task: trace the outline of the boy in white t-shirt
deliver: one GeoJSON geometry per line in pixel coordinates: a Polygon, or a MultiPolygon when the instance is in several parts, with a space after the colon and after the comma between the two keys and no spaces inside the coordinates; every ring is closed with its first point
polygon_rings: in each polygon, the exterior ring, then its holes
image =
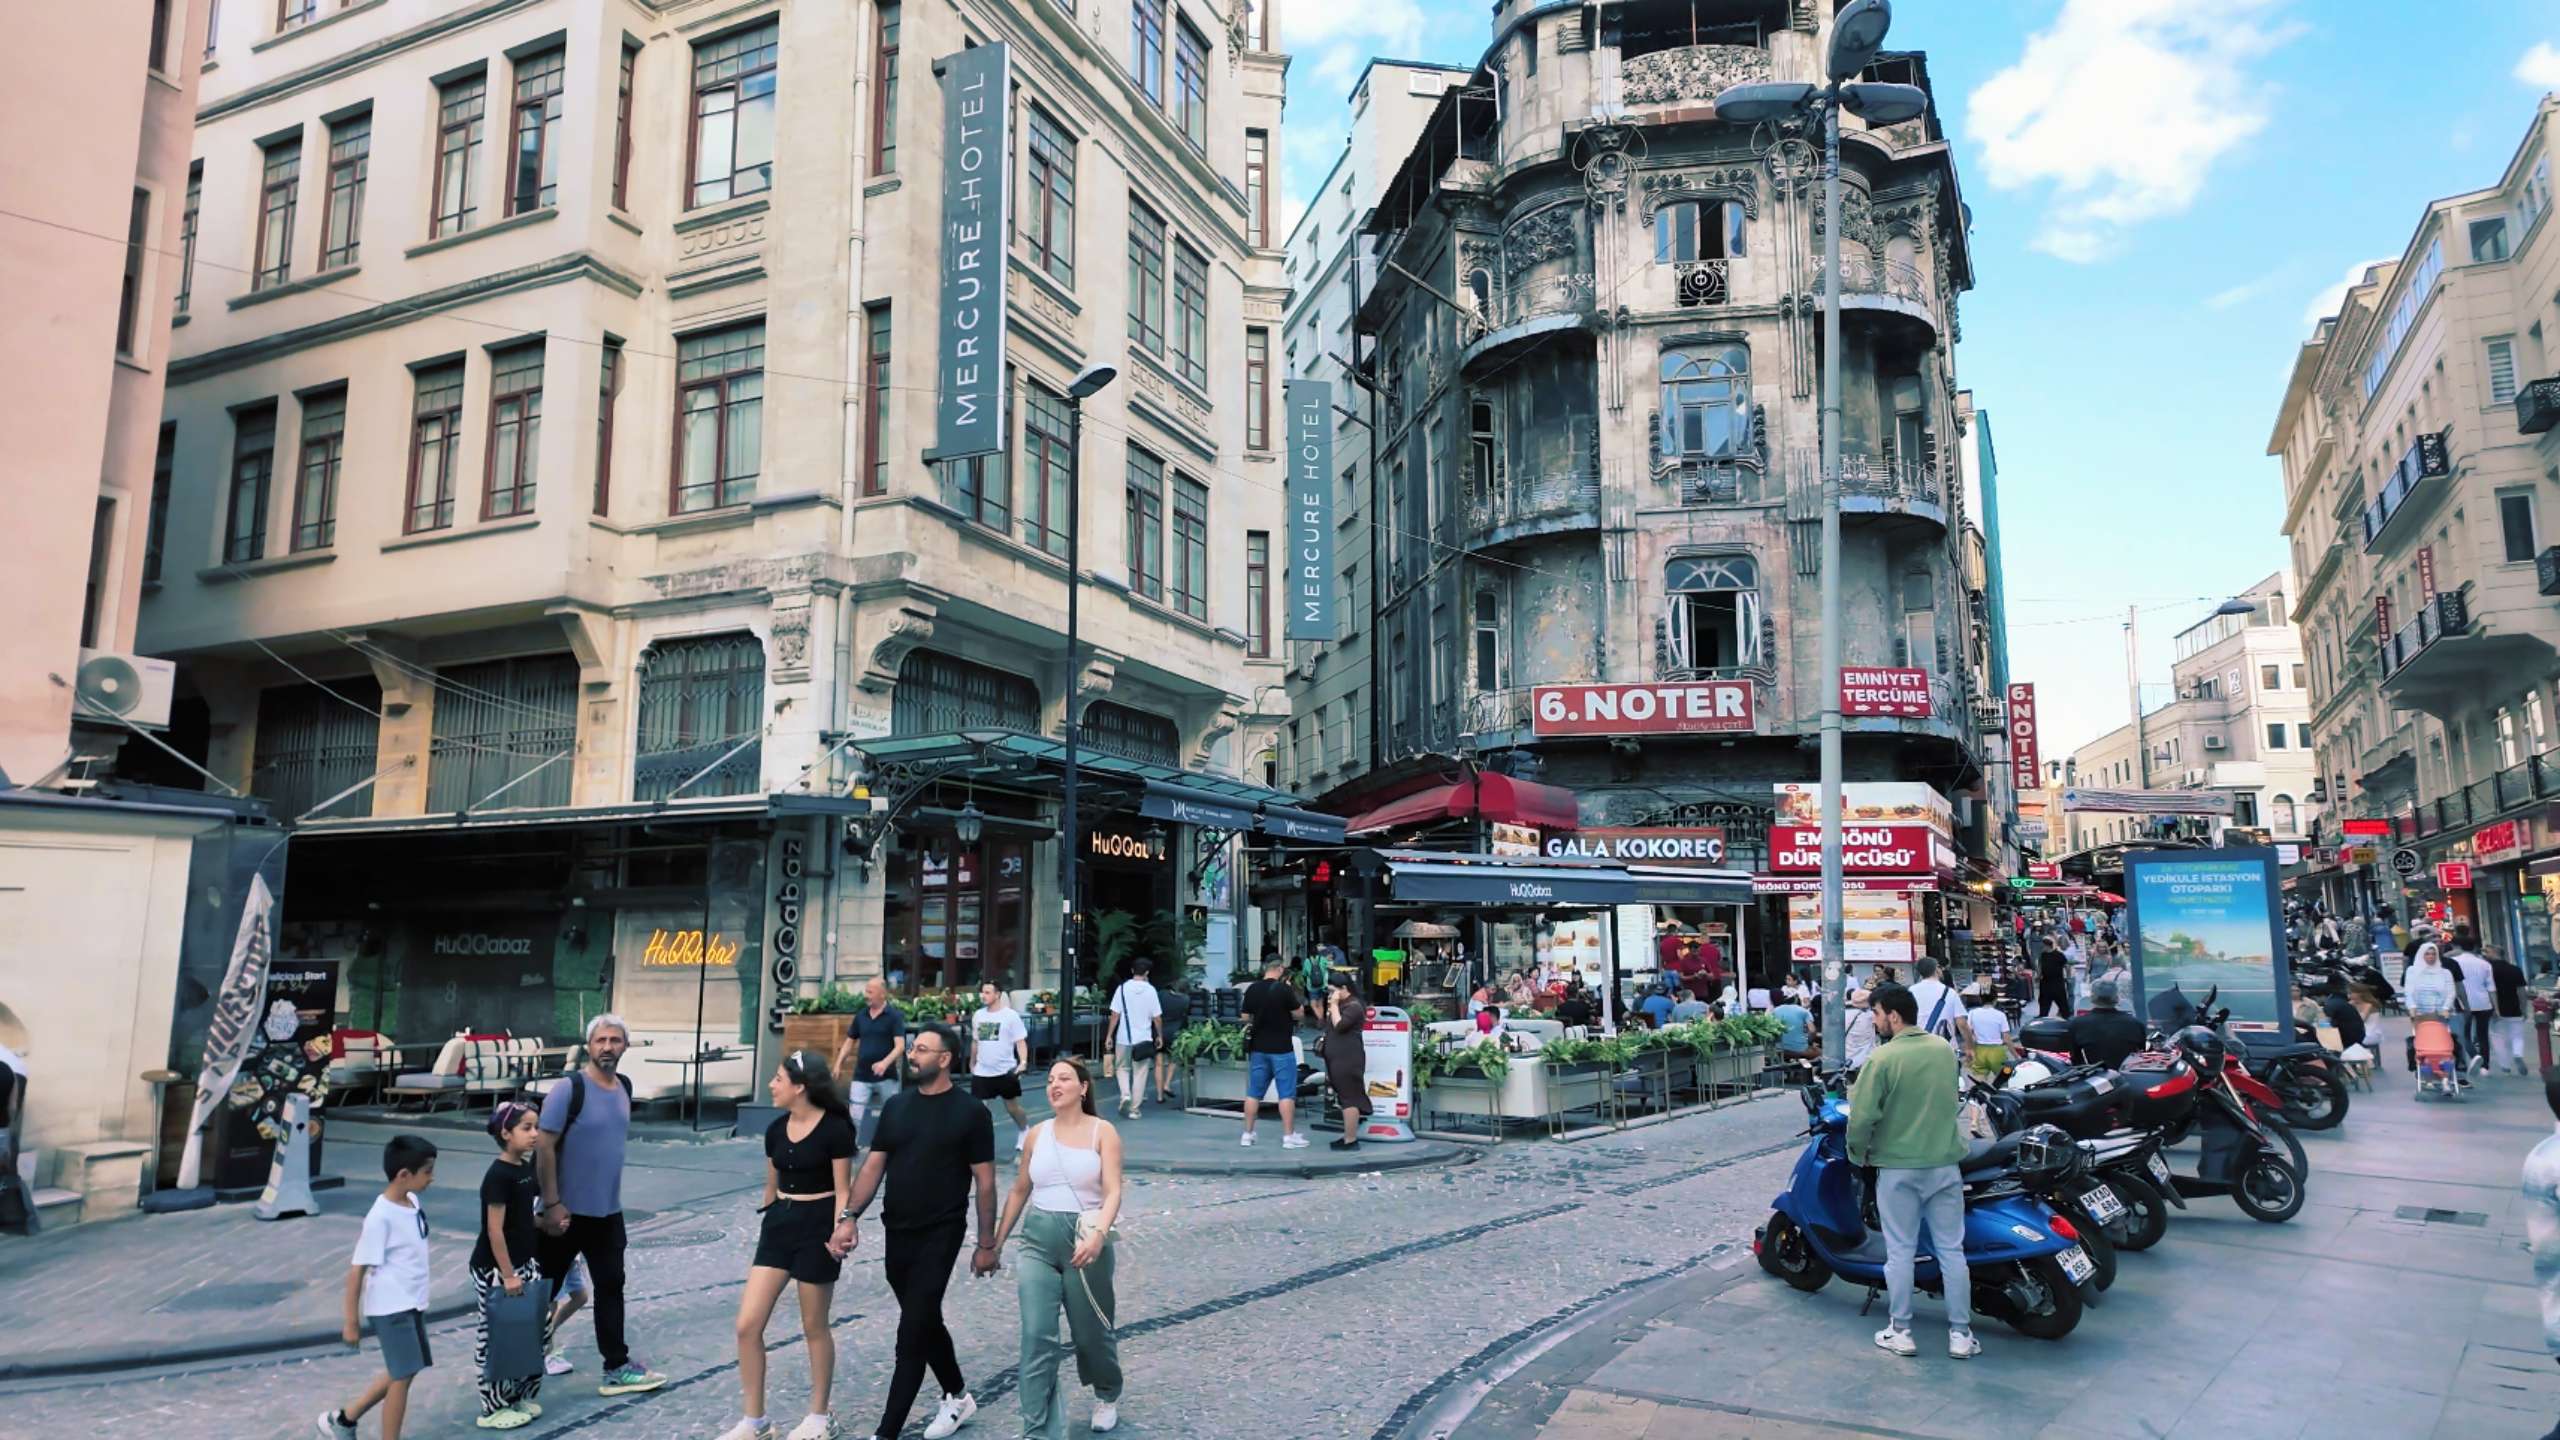
{"type": "Polygon", "coordinates": [[[972,1095],[980,1101],[1000,1100],[1016,1129],[1017,1145],[1027,1128],[1027,1118],[1021,1100],[1021,1072],[1027,1068],[1029,1053],[1027,1027],[1019,1011],[1010,1005],[1008,993],[993,980],[981,984],[982,1007],[972,1015],[972,1095]]]}
{"type": "Polygon", "coordinates": [[[351,1405],[324,1412],[317,1419],[317,1432],[328,1440],[354,1440],[357,1421],[379,1403],[382,1408],[382,1440],[400,1440],[412,1379],[432,1364],[425,1324],[430,1275],[427,1220],[415,1197],[433,1182],[437,1149],[429,1140],[400,1134],[385,1144],[383,1166],[388,1182],[363,1222],[346,1283],[342,1341],[352,1348],[360,1344],[360,1323],[371,1329],[382,1352],[384,1370],[351,1405]]]}

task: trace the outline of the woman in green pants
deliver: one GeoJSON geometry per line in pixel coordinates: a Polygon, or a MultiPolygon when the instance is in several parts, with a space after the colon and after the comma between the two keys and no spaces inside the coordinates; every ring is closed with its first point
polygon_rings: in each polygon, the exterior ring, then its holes
{"type": "Polygon", "coordinates": [[[1032,1128],[1023,1140],[1023,1152],[997,1237],[999,1248],[1021,1225],[1024,1243],[1016,1268],[1021,1323],[1020,1392],[1024,1436],[1039,1440],[1066,1440],[1066,1405],[1058,1373],[1065,1348],[1057,1337],[1058,1315],[1063,1307],[1080,1381],[1097,1395],[1090,1427],[1095,1434],[1115,1429],[1122,1381],[1115,1336],[1114,1254],[1111,1234],[1122,1200],[1122,1145],[1116,1128],[1098,1118],[1091,1076],[1080,1058],[1063,1057],[1048,1072],[1047,1093],[1055,1118],[1032,1128]]]}

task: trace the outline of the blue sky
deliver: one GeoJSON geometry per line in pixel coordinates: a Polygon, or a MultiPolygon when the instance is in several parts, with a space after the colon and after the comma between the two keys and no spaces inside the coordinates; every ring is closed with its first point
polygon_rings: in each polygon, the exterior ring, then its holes
{"type": "MultiPolygon", "coordinates": [[[[2427,201],[2497,180],[2544,90],[2560,89],[2560,5],[2531,0],[1899,0],[1891,44],[1925,50],[1973,216],[1977,288],[1963,299],[1958,376],[1994,418],[2014,677],[2038,683],[2046,754],[2057,755],[2125,721],[2122,623],[2125,605],[2142,604],[2143,675],[2165,692],[2173,632],[2283,564],[2280,469],[2264,451],[2293,355],[2352,267],[2399,254],[2427,201]]],[[[1348,87],[1371,55],[1474,64],[1491,37],[1485,0],[1283,0],[1284,40],[1294,55],[1284,142],[1289,203],[1308,194],[1343,143],[1348,87]]]]}

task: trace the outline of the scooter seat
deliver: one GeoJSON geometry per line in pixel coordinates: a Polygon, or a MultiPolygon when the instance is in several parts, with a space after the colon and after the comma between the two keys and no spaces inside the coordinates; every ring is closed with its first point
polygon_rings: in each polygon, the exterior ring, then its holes
{"type": "Polygon", "coordinates": [[[1977,1152],[1968,1155],[1959,1165],[1961,1175],[1972,1176],[2006,1167],[2014,1162],[2020,1137],[2017,1133],[1997,1138],[1977,1152]]]}
{"type": "Polygon", "coordinates": [[[2282,1044],[2270,1044],[2253,1041],[2248,1046],[2248,1056],[2251,1062],[2270,1062],[2283,1059],[2325,1057],[2331,1053],[2326,1047],[2314,1042],[2302,1042],[2282,1044]]]}

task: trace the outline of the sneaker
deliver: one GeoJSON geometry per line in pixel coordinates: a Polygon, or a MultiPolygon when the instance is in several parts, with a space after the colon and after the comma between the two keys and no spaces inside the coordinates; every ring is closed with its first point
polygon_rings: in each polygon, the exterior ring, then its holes
{"type": "Polygon", "coordinates": [[[1982,1354],[1982,1347],[1971,1331],[1951,1331],[1949,1338],[1949,1353],[1951,1358],[1959,1360],[1974,1358],[1982,1354]]]}
{"type": "Polygon", "coordinates": [[[1308,1137],[1301,1133],[1293,1132],[1284,1135],[1282,1141],[1282,1148],[1287,1149],[1307,1148],[1310,1143],[1308,1137]]]}
{"type": "Polygon", "coordinates": [[[529,1400],[523,1400],[515,1403],[513,1408],[532,1418],[539,1418],[543,1412],[543,1407],[537,1402],[529,1400]]]}
{"type": "Polygon", "coordinates": [[[761,1422],[742,1418],[728,1430],[722,1433],[718,1440],[773,1440],[774,1432],[769,1420],[761,1422]]]}
{"type": "Polygon", "coordinates": [[[1089,1425],[1089,1432],[1099,1434],[1115,1429],[1119,1419],[1115,1401],[1097,1400],[1089,1425]]]}
{"type": "Polygon", "coordinates": [[[354,1425],[342,1422],[338,1417],[338,1412],[334,1407],[320,1413],[316,1421],[316,1432],[324,1440],[356,1440],[358,1432],[354,1425]]]}
{"type": "Polygon", "coordinates": [[[623,1366],[605,1371],[600,1384],[598,1394],[606,1396],[652,1391],[665,1385],[668,1377],[663,1374],[646,1370],[637,1363],[627,1363],[623,1366]]]}
{"type": "Polygon", "coordinates": [[[1142,1110],[1142,1103],[1133,1103],[1128,1108],[1126,1114],[1131,1121],[1139,1118],[1142,1110]]]}
{"type": "Polygon", "coordinates": [[[1257,1141],[1253,1131],[1247,1130],[1240,1133],[1239,1145],[1245,1147],[1253,1147],[1257,1141]]]}
{"type": "Polygon", "coordinates": [[[478,1417],[476,1423],[479,1428],[490,1430],[511,1430],[531,1423],[533,1417],[513,1408],[504,1408],[478,1417]]]}
{"type": "Polygon", "coordinates": [[[974,1417],[977,1407],[973,1398],[965,1392],[959,1396],[945,1396],[935,1417],[928,1425],[924,1433],[927,1440],[945,1440],[974,1417]]]}
{"type": "Polygon", "coordinates": [[[1336,1139],[1329,1143],[1329,1148],[1338,1151],[1347,1151],[1359,1149],[1359,1141],[1355,1139],[1336,1139]]]}
{"type": "Polygon", "coordinates": [[[1905,1357],[1915,1356],[1917,1352],[1916,1344],[1909,1330],[1888,1327],[1875,1333],[1874,1342],[1877,1347],[1895,1355],[1905,1357]]]}
{"type": "Polygon", "coordinates": [[[786,1440],[834,1440],[838,1433],[836,1423],[831,1415],[809,1414],[789,1434],[786,1440]]]}
{"type": "Polygon", "coordinates": [[[572,1372],[575,1368],[565,1349],[551,1351],[546,1356],[544,1366],[546,1374],[552,1376],[564,1375],[572,1372]]]}

